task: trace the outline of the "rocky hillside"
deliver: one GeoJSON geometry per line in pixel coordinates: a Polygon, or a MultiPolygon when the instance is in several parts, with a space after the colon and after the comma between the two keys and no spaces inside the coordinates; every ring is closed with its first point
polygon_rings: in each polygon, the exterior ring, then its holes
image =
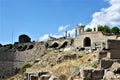
{"type": "MultiPolygon", "coordinates": [[[[93,69],[98,68],[98,64],[97,59],[96,60],[97,54],[99,52],[93,52],[89,54],[87,54],[83,51],[79,52],[76,51],[71,48],[71,50],[65,51],[60,50],[62,51],[51,50],[51,52],[49,49],[45,55],[39,58],[38,58],[34,61],[33,62],[32,67],[26,69],[26,71],[21,75],[23,76],[18,75],[8,79],[9,80],[18,80],[18,76],[20,78],[21,76],[21,80],[23,80],[23,79],[27,73],[31,73],[38,74],[41,72],[45,72],[48,74],[44,74],[48,77],[53,76],[60,79],[61,80],[61,78],[64,78],[64,80],[68,80],[68,78],[72,78],[77,79],[81,78],[80,73],[80,69],[87,69],[85,68],[93,69]]],[[[33,80],[38,80],[34,78],[33,80]]],[[[43,79],[46,80],[48,79],[43,79]]]]}
{"type": "MultiPolygon", "coordinates": [[[[42,42],[35,44],[34,51],[26,50],[24,52],[28,51],[30,52],[26,53],[27,55],[29,54],[33,54],[30,56],[26,56],[28,57],[24,59],[26,59],[30,61],[27,63],[20,69],[18,74],[10,78],[7,79],[10,80],[120,80],[120,59],[116,58],[112,59],[111,56],[110,50],[109,49],[105,49],[101,50],[98,46],[98,49],[89,47],[75,47],[73,44],[74,41],[72,39],[70,40],[63,39],[59,39],[54,41],[50,40],[50,41],[46,43],[42,42]],[[37,55],[38,54],[40,55],[37,55]],[[33,55],[35,56],[32,56],[33,55]]],[[[25,54],[23,53],[22,57],[23,59],[25,54]]],[[[20,49],[21,50],[22,46],[20,49]]]]}
{"type": "MultiPolygon", "coordinates": [[[[105,52],[101,52],[95,51],[97,50],[88,53],[84,50],[78,51],[71,47],[62,49],[58,50],[54,49],[53,50],[47,49],[45,54],[41,57],[37,58],[32,62],[31,67],[30,65],[28,69],[27,67],[23,73],[20,73],[12,77],[7,79],[8,80],[120,80],[120,73],[119,75],[120,68],[120,64],[117,62],[116,62],[107,69],[104,69],[101,67],[102,63],[100,62],[101,56],[99,55],[103,54],[104,53],[104,56],[102,55],[102,58],[103,56],[105,61],[106,59],[107,61],[108,57],[105,57],[105,52]]],[[[108,66],[110,62],[107,64],[106,65],[108,66]]]]}

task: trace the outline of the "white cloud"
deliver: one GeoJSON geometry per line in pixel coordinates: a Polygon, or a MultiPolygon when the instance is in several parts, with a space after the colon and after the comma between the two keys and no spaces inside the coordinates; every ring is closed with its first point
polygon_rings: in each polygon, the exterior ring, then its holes
{"type": "Polygon", "coordinates": [[[58,29],[59,32],[61,32],[59,35],[55,34],[50,33],[52,34],[45,34],[44,36],[40,37],[39,41],[46,41],[50,38],[48,37],[51,36],[57,38],[65,36],[65,34],[63,33],[66,33],[62,31],[66,30],[66,27],[67,29],[70,25],[69,23],[68,25],[62,26],[61,25],[58,29]]]}
{"type": "Polygon", "coordinates": [[[45,36],[40,37],[40,39],[38,40],[43,41],[47,41],[49,37],[49,35],[47,34],[43,35],[45,36]]]}
{"type": "MultiPolygon", "coordinates": [[[[106,0],[104,1],[108,1],[110,5],[110,6],[106,8],[102,8],[100,11],[96,12],[92,15],[92,20],[91,21],[85,28],[91,27],[91,28],[96,26],[99,25],[103,25],[116,26],[120,25],[120,0],[106,0]]],[[[64,26],[60,26],[58,29],[58,31],[61,33],[59,34],[61,35],[51,34],[49,35],[55,37],[57,38],[65,36],[65,32],[64,31],[71,25],[66,25],[64,26]]],[[[40,38],[40,41],[44,41],[48,40],[49,36],[48,34],[45,34],[44,36],[40,38]]],[[[75,37],[75,29],[71,29],[73,30],[69,30],[68,33],[68,35],[69,33],[71,37],[75,37]]],[[[82,25],[81,23],[80,25],[82,25]]]]}
{"type": "Polygon", "coordinates": [[[67,30],[65,29],[67,28],[71,25],[69,23],[68,25],[62,26],[61,25],[58,29],[59,33],[61,31],[67,30]]]}
{"type": "Polygon", "coordinates": [[[87,26],[87,27],[91,27],[91,28],[96,26],[99,25],[105,25],[114,26],[118,26],[120,23],[120,0],[108,0],[108,1],[110,5],[108,8],[102,8],[99,12],[95,12],[92,16],[92,20],[87,26]]]}
{"type": "Polygon", "coordinates": [[[47,41],[49,38],[49,36],[56,37],[54,38],[59,38],[64,36],[64,34],[56,35],[57,34],[52,34],[48,35],[50,34],[45,34],[44,36],[40,37],[39,41],[47,41]]]}
{"type": "MultiPolygon", "coordinates": [[[[50,34],[50,36],[57,38],[64,37],[65,36],[65,32],[63,32],[57,35],[55,34],[50,34]]],[[[44,36],[40,37],[39,41],[47,41],[49,38],[49,34],[45,34],[44,36]]],[[[75,37],[75,29],[74,29],[67,31],[67,35],[71,34],[70,35],[70,37],[75,37]]]]}
{"type": "Polygon", "coordinates": [[[50,36],[57,38],[63,37],[65,35],[63,33],[58,35],[56,34],[50,34],[50,36]]]}
{"type": "Polygon", "coordinates": [[[68,33],[69,35],[70,33],[70,37],[75,37],[75,29],[71,29],[73,30],[69,30],[68,33]]]}

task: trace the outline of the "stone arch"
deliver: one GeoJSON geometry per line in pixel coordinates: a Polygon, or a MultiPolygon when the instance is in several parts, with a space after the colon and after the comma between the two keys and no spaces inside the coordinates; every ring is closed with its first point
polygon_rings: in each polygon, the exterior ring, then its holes
{"type": "Polygon", "coordinates": [[[87,36],[84,40],[84,47],[90,47],[91,45],[91,39],[88,37],[87,36]]]}
{"type": "Polygon", "coordinates": [[[55,42],[49,47],[52,48],[56,48],[60,45],[56,42],[55,42]]]}
{"type": "Polygon", "coordinates": [[[64,48],[68,45],[68,41],[64,41],[60,47],[58,48],[64,48]]]}

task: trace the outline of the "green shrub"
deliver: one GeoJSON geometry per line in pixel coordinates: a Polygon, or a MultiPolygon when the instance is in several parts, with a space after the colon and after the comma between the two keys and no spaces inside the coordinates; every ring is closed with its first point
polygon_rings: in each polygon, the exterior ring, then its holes
{"type": "Polygon", "coordinates": [[[95,64],[93,64],[92,67],[97,68],[97,65],[95,64]]]}
{"type": "Polygon", "coordinates": [[[26,70],[26,69],[31,67],[33,65],[29,64],[24,65],[20,70],[20,73],[23,74],[26,70]]]}

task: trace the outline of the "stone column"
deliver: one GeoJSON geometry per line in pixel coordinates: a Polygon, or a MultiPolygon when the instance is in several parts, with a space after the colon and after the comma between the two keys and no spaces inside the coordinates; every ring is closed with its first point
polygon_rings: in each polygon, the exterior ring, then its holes
{"type": "Polygon", "coordinates": [[[94,32],[94,26],[92,29],[92,32],[94,32]]]}
{"type": "Polygon", "coordinates": [[[81,32],[84,32],[84,26],[81,26],[81,32]]]}
{"type": "Polygon", "coordinates": [[[70,38],[70,33],[68,33],[68,38],[70,38]]]}
{"type": "Polygon", "coordinates": [[[98,25],[96,28],[96,32],[98,32],[98,25]]]}
{"type": "Polygon", "coordinates": [[[77,27],[75,30],[75,37],[77,37],[77,27]]]}
{"type": "Polygon", "coordinates": [[[65,37],[67,40],[67,31],[65,31],[65,37]]]}

